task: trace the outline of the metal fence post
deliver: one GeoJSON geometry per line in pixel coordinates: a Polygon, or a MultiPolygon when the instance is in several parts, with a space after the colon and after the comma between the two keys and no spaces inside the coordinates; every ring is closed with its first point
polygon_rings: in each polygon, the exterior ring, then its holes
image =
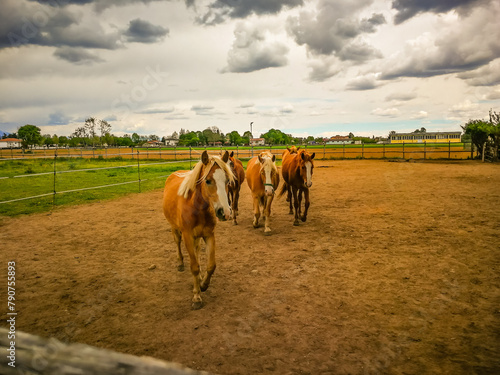
{"type": "Polygon", "coordinates": [[[57,152],[54,156],[54,166],[53,183],[53,206],[55,205],[56,193],[56,166],[57,152]]]}
{"type": "Polygon", "coordinates": [[[424,141],[424,160],[426,160],[426,141],[424,141]]]}
{"type": "Polygon", "coordinates": [[[323,153],[323,160],[327,159],[326,158],[326,145],[324,142],[323,153]]]}
{"type": "Polygon", "coordinates": [[[192,160],[191,162],[192,156],[192,148],[193,147],[189,146],[189,153],[190,167],[190,171],[192,167],[192,160]]]}
{"type": "Polygon", "coordinates": [[[140,167],[140,163],[139,150],[137,150],[137,156],[138,172],[138,180],[139,190],[139,194],[141,191],[141,182],[140,167]]]}
{"type": "Polygon", "coordinates": [[[405,159],[405,144],[403,141],[403,159],[405,159]]]}
{"type": "Polygon", "coordinates": [[[449,141],[448,144],[448,159],[451,159],[451,141],[449,141]]]}

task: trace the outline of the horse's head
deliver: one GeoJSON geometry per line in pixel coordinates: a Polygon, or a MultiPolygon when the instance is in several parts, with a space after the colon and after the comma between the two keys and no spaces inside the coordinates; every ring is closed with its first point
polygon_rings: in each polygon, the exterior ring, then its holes
{"type": "Polygon", "coordinates": [[[227,163],[230,154],[226,151],[222,157],[210,156],[204,150],[201,160],[203,167],[200,180],[205,197],[210,201],[214,209],[216,216],[222,221],[230,219],[232,215],[232,211],[228,201],[227,194],[228,184],[234,180],[233,174],[227,163]]]}
{"type": "Polygon", "coordinates": [[[278,187],[276,185],[278,171],[276,167],[275,162],[276,157],[268,152],[264,152],[258,155],[258,159],[261,165],[260,172],[262,181],[264,185],[265,189],[265,194],[269,196],[274,194],[274,189],[278,187]]]}
{"type": "Polygon", "coordinates": [[[304,186],[308,188],[312,187],[312,176],[314,167],[313,160],[316,153],[310,154],[305,151],[301,151],[299,160],[300,172],[300,176],[304,182],[304,186]]]}

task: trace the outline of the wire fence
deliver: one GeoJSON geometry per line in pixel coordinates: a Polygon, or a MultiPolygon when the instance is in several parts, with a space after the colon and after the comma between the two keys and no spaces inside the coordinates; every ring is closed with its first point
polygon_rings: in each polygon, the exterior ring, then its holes
{"type": "MultiPolygon", "coordinates": [[[[20,149],[0,149],[0,160],[18,160],[40,158],[52,158],[56,155],[60,158],[94,158],[107,159],[114,158],[131,159],[188,160],[197,159],[203,149],[213,152],[221,152],[226,149],[234,151],[235,155],[241,159],[249,159],[264,150],[270,150],[279,160],[286,146],[261,146],[231,147],[163,147],[135,148],[136,147],[94,148],[49,148],[28,150],[20,149]]],[[[323,159],[379,158],[448,159],[464,159],[473,158],[474,148],[471,143],[456,143],[452,142],[440,143],[431,143],[424,142],[420,143],[382,144],[362,144],[305,145],[301,147],[316,153],[316,157],[323,159]]]]}
{"type": "MultiPolygon", "coordinates": [[[[182,163],[189,163],[190,169],[194,160],[198,160],[204,148],[190,148],[150,149],[57,149],[35,150],[29,154],[23,150],[12,150],[0,152],[0,207],[5,204],[53,196],[53,206],[57,195],[109,188],[126,185],[137,184],[137,192],[141,192],[141,187],[146,181],[162,179],[166,179],[170,174],[163,171],[162,166],[169,165],[175,168],[182,163]],[[62,175],[67,175],[75,173],[98,173],[119,169],[132,171],[121,177],[113,175],[114,179],[111,183],[104,183],[99,179],[95,179],[95,184],[88,186],[73,186],[74,184],[85,185],[87,178],[81,179],[74,178],[71,185],[60,183],[62,175]],[[46,161],[53,160],[53,167],[49,170],[36,173],[29,169],[24,173],[7,176],[1,176],[3,162],[10,161],[14,163],[33,162],[41,159],[46,161]],[[39,194],[32,194],[38,190],[29,189],[30,185],[38,185],[28,181],[17,188],[9,189],[15,191],[15,196],[6,197],[4,193],[9,190],[1,185],[15,179],[26,179],[52,176],[52,180],[44,180],[44,191],[39,194]],[[68,161],[73,159],[115,161],[122,161],[128,164],[102,167],[82,168],[68,167],[68,161]],[[159,167],[147,178],[141,174],[146,168],[159,167]],[[67,169],[58,169],[60,163],[65,165],[67,169]],[[130,161],[136,161],[133,165],[130,161]]],[[[303,146],[310,153],[314,152],[316,160],[321,159],[382,159],[396,158],[429,159],[461,159],[472,158],[474,153],[473,147],[469,144],[427,144],[376,145],[335,145],[303,146]]],[[[237,158],[244,160],[249,159],[265,150],[270,151],[280,160],[285,147],[267,146],[255,146],[253,147],[234,147],[232,150],[237,158]]],[[[213,153],[223,152],[224,147],[205,149],[213,153]]]]}

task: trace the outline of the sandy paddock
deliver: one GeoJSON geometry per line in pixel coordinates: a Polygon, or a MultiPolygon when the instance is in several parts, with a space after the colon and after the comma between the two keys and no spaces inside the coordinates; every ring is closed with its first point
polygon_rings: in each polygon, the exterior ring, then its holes
{"type": "MultiPolygon", "coordinates": [[[[263,236],[263,228],[252,229],[251,199],[246,183],[241,193],[239,226],[226,222],[217,224],[217,268],[209,290],[203,294],[205,305],[200,311],[191,310],[192,277],[188,271],[177,273],[175,247],[161,209],[162,191],[133,195],[115,200],[57,210],[50,213],[0,220],[2,279],[6,279],[6,261],[17,261],[17,329],[30,333],[178,362],[190,367],[222,374],[376,374],[500,374],[500,165],[464,161],[444,162],[351,161],[316,162],[308,221],[295,228],[284,198],[273,203],[272,236],[263,236]]],[[[6,301],[6,290],[1,288],[0,301],[6,301]]]]}

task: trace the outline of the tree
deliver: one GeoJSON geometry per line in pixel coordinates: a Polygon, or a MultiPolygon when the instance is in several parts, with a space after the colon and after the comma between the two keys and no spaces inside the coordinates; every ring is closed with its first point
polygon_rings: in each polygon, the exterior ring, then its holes
{"type": "Polygon", "coordinates": [[[39,127],[32,125],[28,124],[23,126],[18,129],[18,135],[21,140],[22,138],[23,147],[26,148],[30,146],[33,147],[33,145],[37,144],[41,141],[42,137],[41,136],[41,130],[39,127]]]}
{"type": "Polygon", "coordinates": [[[107,121],[103,120],[99,120],[98,123],[100,134],[100,142],[101,146],[103,143],[109,143],[102,139],[104,138],[104,137],[111,132],[111,126],[107,121]]]}
{"type": "Polygon", "coordinates": [[[235,145],[240,145],[244,143],[243,139],[239,134],[237,131],[232,131],[232,132],[228,134],[230,144],[235,145]]]}
{"type": "Polygon", "coordinates": [[[471,120],[462,127],[464,134],[470,136],[471,142],[473,143],[477,150],[479,157],[483,157],[483,148],[487,153],[491,152],[493,159],[497,161],[499,157],[500,141],[500,115],[490,109],[489,116],[489,121],[479,120],[471,120]]]}
{"type": "Polygon", "coordinates": [[[133,133],[131,139],[133,143],[133,144],[137,145],[141,140],[140,136],[136,133],[133,133]]]}

